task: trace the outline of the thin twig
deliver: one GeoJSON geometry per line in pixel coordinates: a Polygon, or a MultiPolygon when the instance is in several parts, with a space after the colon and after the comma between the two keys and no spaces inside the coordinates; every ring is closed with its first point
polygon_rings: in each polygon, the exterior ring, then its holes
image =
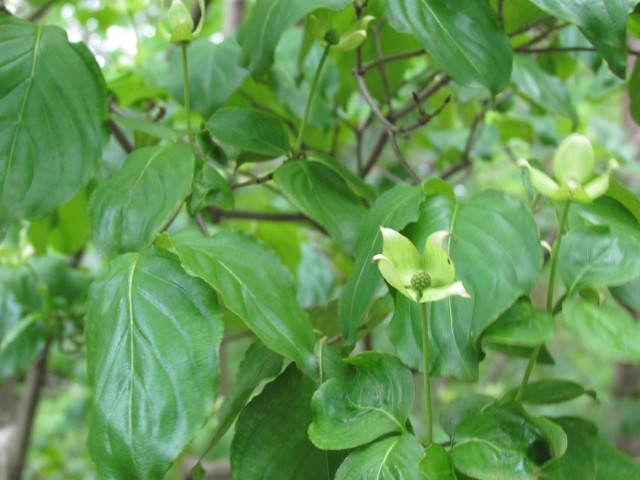
{"type": "Polygon", "coordinates": [[[210,233],[201,215],[199,213],[194,216],[194,220],[197,225],[205,237],[210,237],[210,233]]]}
{"type": "Polygon", "coordinates": [[[552,25],[549,29],[542,32],[536,36],[526,42],[525,43],[514,48],[516,50],[534,45],[539,43],[543,40],[547,38],[553,33],[569,25],[569,23],[562,23],[564,24],[552,25]]]}
{"type": "Polygon", "coordinates": [[[109,128],[118,142],[126,153],[130,153],[134,150],[134,146],[130,143],[127,137],[116,123],[116,122],[109,118],[107,120],[107,124],[109,128]]]}
{"type": "Polygon", "coordinates": [[[544,22],[555,19],[551,16],[545,16],[540,18],[522,26],[508,34],[509,37],[513,37],[526,32],[544,22]]]}
{"type": "MultiPolygon", "coordinates": [[[[386,100],[386,104],[390,114],[392,111],[392,94],[384,63],[380,63],[377,67],[382,80],[383,85],[385,92],[386,100]]],[[[380,28],[384,25],[383,20],[373,29],[374,37],[374,43],[376,51],[377,56],[380,58],[384,57],[384,53],[382,47],[380,36],[380,28]]]]}
{"type": "Polygon", "coordinates": [[[359,173],[360,177],[362,178],[366,177],[373,167],[374,167],[389,139],[389,133],[385,130],[380,136],[376,144],[370,154],[367,162],[359,173]]]}
{"type": "MultiPolygon", "coordinates": [[[[593,47],[589,47],[572,46],[568,47],[555,47],[533,48],[522,48],[513,50],[516,53],[551,53],[574,52],[594,52],[597,50],[593,47]]],[[[636,56],[640,56],[640,51],[631,49],[629,49],[628,54],[636,56]]]]}
{"type": "Polygon", "coordinates": [[[504,17],[503,6],[504,0],[498,0],[497,5],[497,11],[498,21],[501,29],[504,30],[505,25],[504,24],[504,17]]]}
{"type": "Polygon", "coordinates": [[[381,65],[392,62],[399,61],[404,59],[408,59],[422,55],[426,53],[424,49],[416,50],[388,56],[379,58],[365,63],[362,65],[361,70],[364,73],[373,68],[377,68],[381,65]]]}
{"type": "Polygon", "coordinates": [[[256,212],[237,210],[225,210],[215,206],[209,206],[204,209],[213,216],[214,221],[221,219],[219,218],[241,219],[267,221],[278,222],[296,222],[305,221],[310,223],[319,230],[326,234],[326,230],[319,224],[312,219],[300,213],[286,214],[256,212]]]}
{"type": "Polygon", "coordinates": [[[43,351],[34,364],[32,364],[28,371],[25,383],[25,390],[18,413],[16,438],[10,458],[9,465],[8,480],[21,480],[29,445],[33,426],[42,389],[45,383],[46,373],[46,366],[52,339],[49,337],[43,351]]]}
{"type": "Polygon", "coordinates": [[[233,189],[237,189],[242,188],[247,186],[258,185],[265,183],[273,179],[273,172],[262,177],[257,177],[253,179],[243,182],[232,184],[231,187],[233,189]]]}
{"type": "Polygon", "coordinates": [[[29,21],[34,23],[41,19],[48,11],[58,0],[51,0],[39,6],[27,19],[29,21]]]}
{"type": "MultiPolygon", "coordinates": [[[[448,75],[443,75],[436,83],[425,88],[424,88],[416,94],[419,101],[423,102],[448,84],[452,80],[448,75]]],[[[388,118],[391,122],[395,121],[411,112],[416,106],[415,97],[405,105],[405,106],[398,110],[388,118]]],[[[427,85],[429,85],[431,80],[438,74],[434,74],[428,79],[427,85]]]]}

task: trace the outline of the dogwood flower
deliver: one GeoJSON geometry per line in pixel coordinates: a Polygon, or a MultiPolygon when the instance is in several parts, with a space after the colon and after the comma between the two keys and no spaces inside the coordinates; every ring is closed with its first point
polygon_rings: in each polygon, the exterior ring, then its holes
{"type": "Polygon", "coordinates": [[[166,22],[168,27],[168,30],[160,20],[158,23],[161,34],[167,40],[173,42],[186,42],[194,40],[199,36],[202,29],[204,16],[205,6],[204,0],[198,0],[199,6],[202,13],[198,24],[194,31],[194,23],[190,12],[187,7],[183,4],[182,0],[173,0],[167,14],[166,22]]]}
{"type": "Polygon", "coordinates": [[[452,296],[471,298],[461,281],[455,281],[455,269],[444,245],[444,241],[449,233],[445,231],[438,231],[430,235],[426,241],[423,258],[411,241],[393,229],[380,227],[383,238],[383,247],[382,254],[375,255],[371,261],[379,261],[378,266],[382,275],[387,282],[401,293],[414,301],[421,303],[440,300],[452,296]]]}
{"type": "Polygon", "coordinates": [[[339,31],[333,28],[333,19],[334,13],[329,10],[321,9],[308,16],[306,27],[307,31],[311,36],[319,41],[324,46],[331,45],[333,49],[344,51],[348,51],[353,50],[360,46],[367,38],[367,34],[366,29],[368,25],[375,17],[371,16],[365,16],[358,20],[342,31],[339,31]]]}
{"type": "Polygon", "coordinates": [[[606,172],[598,175],[595,174],[595,159],[592,145],[586,137],[578,134],[572,134],[562,141],[554,155],[553,164],[555,179],[549,176],[544,172],[532,167],[527,160],[522,159],[517,162],[518,166],[529,169],[531,182],[538,191],[552,200],[573,200],[583,203],[589,203],[606,193],[609,187],[609,179],[612,172],[620,167],[614,159],[609,160],[606,172]]]}

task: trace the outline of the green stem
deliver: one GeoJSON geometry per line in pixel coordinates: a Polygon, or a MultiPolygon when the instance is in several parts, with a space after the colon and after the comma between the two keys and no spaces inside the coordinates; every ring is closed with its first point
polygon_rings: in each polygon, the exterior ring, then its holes
{"type": "MultiPolygon", "coordinates": [[[[553,303],[553,294],[554,290],[558,256],[560,248],[562,237],[568,214],[570,203],[568,199],[565,204],[561,216],[557,236],[552,249],[551,256],[551,263],[547,294],[546,310],[549,314],[554,315],[555,311],[553,303]]],[[[516,398],[517,401],[521,401],[530,376],[543,344],[539,344],[534,349],[528,363],[520,386],[516,398]]]]}
{"type": "Polygon", "coordinates": [[[195,156],[196,152],[192,127],[191,122],[190,100],[189,85],[187,53],[186,47],[188,42],[184,41],[181,44],[183,75],[183,84],[184,102],[189,145],[195,156]]]}
{"type": "Polygon", "coordinates": [[[302,121],[293,151],[293,158],[297,159],[302,145],[303,137],[311,107],[312,102],[321,72],[329,54],[331,46],[329,44],[324,50],[316,70],[313,78],[302,121]]]}
{"type": "Polygon", "coordinates": [[[427,431],[426,432],[426,446],[428,446],[432,443],[433,433],[433,423],[432,408],[431,391],[429,365],[429,326],[428,317],[426,309],[426,303],[420,303],[423,347],[423,379],[425,398],[425,415],[427,431]]]}

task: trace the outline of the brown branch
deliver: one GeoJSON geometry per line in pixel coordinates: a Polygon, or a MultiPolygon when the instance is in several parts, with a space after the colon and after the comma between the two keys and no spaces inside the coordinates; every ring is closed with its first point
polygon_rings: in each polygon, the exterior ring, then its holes
{"type": "Polygon", "coordinates": [[[526,32],[531,29],[547,21],[555,19],[551,16],[545,16],[540,18],[522,26],[508,34],[509,37],[513,37],[526,32]]]}
{"type": "Polygon", "coordinates": [[[106,121],[109,128],[118,142],[126,153],[130,153],[134,150],[134,146],[130,143],[127,137],[116,123],[115,121],[110,118],[106,121]]]}
{"type": "Polygon", "coordinates": [[[265,183],[273,179],[273,172],[262,177],[257,177],[253,179],[244,182],[232,184],[231,187],[232,189],[236,189],[248,186],[257,185],[265,183]]]}
{"type": "Polygon", "coordinates": [[[569,25],[569,23],[562,23],[564,24],[554,25],[547,30],[544,31],[539,34],[526,42],[525,43],[514,48],[514,50],[522,49],[536,44],[549,37],[553,33],[569,25]]]}
{"type": "Polygon", "coordinates": [[[497,3],[497,15],[499,24],[501,29],[504,30],[505,27],[504,22],[504,17],[503,6],[504,0],[498,0],[497,3]]]}
{"type": "Polygon", "coordinates": [[[27,19],[28,21],[32,22],[36,22],[42,18],[48,11],[58,0],[51,0],[39,6],[27,19]]]}
{"type": "Polygon", "coordinates": [[[381,65],[392,62],[398,61],[415,57],[422,55],[426,53],[424,49],[418,49],[420,50],[411,51],[379,58],[375,60],[372,60],[363,64],[361,68],[362,72],[364,73],[373,68],[377,68],[381,65]]]}
{"type": "MultiPolygon", "coordinates": [[[[449,83],[451,80],[450,76],[444,75],[433,85],[429,86],[431,80],[435,78],[438,74],[435,74],[430,77],[426,86],[422,90],[417,93],[417,98],[419,102],[423,102],[449,83]]],[[[398,110],[388,118],[392,122],[410,113],[416,106],[415,97],[405,106],[398,110]]]]}
{"type": "Polygon", "coordinates": [[[362,178],[366,177],[373,167],[374,167],[389,139],[389,133],[385,130],[380,136],[374,148],[370,154],[368,161],[359,173],[360,177],[362,178]]]}
{"type": "Polygon", "coordinates": [[[256,212],[237,210],[225,210],[215,206],[209,206],[204,209],[213,216],[212,217],[215,222],[222,218],[256,220],[262,221],[285,222],[296,222],[305,221],[310,223],[319,230],[326,234],[326,230],[319,224],[312,219],[300,213],[286,214],[256,212]]]}
{"type": "MultiPolygon", "coordinates": [[[[392,111],[392,94],[388,78],[386,72],[383,62],[377,66],[377,68],[381,77],[386,98],[386,104],[388,109],[391,114],[392,111]]],[[[380,38],[380,29],[383,24],[383,20],[373,29],[374,37],[374,43],[377,56],[380,58],[384,57],[384,53],[382,49],[382,46],[380,38]]]]}
{"type": "MultiPolygon", "coordinates": [[[[533,48],[521,48],[513,50],[516,53],[520,53],[524,54],[529,53],[536,53],[540,54],[549,53],[577,52],[594,52],[597,50],[593,47],[589,47],[571,46],[569,47],[555,47],[533,48]]],[[[631,49],[629,49],[628,54],[636,56],[640,56],[640,51],[631,49]]]]}
{"type": "Polygon", "coordinates": [[[210,233],[201,215],[202,214],[197,214],[194,216],[194,220],[198,227],[205,237],[210,237],[210,233]]]}
{"type": "Polygon", "coordinates": [[[8,480],[21,480],[29,445],[33,426],[42,389],[45,383],[46,373],[46,367],[51,341],[49,337],[43,351],[34,364],[32,364],[27,373],[25,384],[25,391],[18,411],[16,439],[11,454],[9,461],[9,465],[8,480]]]}

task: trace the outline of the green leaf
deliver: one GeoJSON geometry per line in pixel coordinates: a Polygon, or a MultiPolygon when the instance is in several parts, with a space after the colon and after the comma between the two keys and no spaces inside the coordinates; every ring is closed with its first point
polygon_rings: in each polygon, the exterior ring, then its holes
{"type": "Polygon", "coordinates": [[[595,353],[612,361],[640,363],[640,326],[628,312],[612,304],[606,304],[600,307],[584,300],[570,299],[563,303],[563,312],[565,323],[570,330],[579,337],[584,344],[595,353]]]}
{"type": "Polygon", "coordinates": [[[108,256],[113,257],[124,252],[139,251],[150,242],[183,201],[191,186],[194,168],[194,157],[188,147],[179,144],[162,147],[149,147],[136,150],[129,156],[121,170],[97,187],[90,200],[89,211],[91,218],[92,241],[108,256]]]}
{"type": "MultiPolygon", "coordinates": [[[[634,217],[639,222],[640,222],[640,199],[621,184],[614,178],[610,178],[609,183],[609,188],[606,193],[607,196],[614,199],[626,208],[634,217]]],[[[637,224],[636,224],[640,229],[640,223],[637,224]]]]}
{"type": "Polygon", "coordinates": [[[149,249],[140,254],[125,254],[114,259],[107,274],[94,282],[90,291],[86,327],[88,370],[95,393],[88,445],[101,477],[138,479],[161,478],[211,413],[220,382],[218,350],[222,337],[222,313],[209,287],[201,280],[192,278],[183,271],[176,257],[160,250],[149,249]]]}
{"type": "Polygon", "coordinates": [[[38,254],[46,254],[48,245],[62,253],[72,255],[81,250],[89,237],[90,221],[88,213],[88,199],[87,190],[83,188],[75,197],[63,204],[51,215],[31,223],[28,233],[29,239],[35,247],[38,254]]]}
{"type": "Polygon", "coordinates": [[[437,222],[433,218],[449,215],[454,224],[447,228],[452,232],[449,244],[449,252],[456,268],[456,278],[462,280],[472,299],[453,298],[429,304],[432,371],[434,375],[451,376],[467,380],[477,380],[479,355],[477,345],[483,331],[520,297],[529,293],[536,283],[542,266],[542,253],[539,243],[539,232],[529,209],[503,192],[487,191],[471,197],[460,203],[452,214],[450,209],[443,211],[439,205],[426,203],[421,213],[421,221],[406,232],[419,249],[436,226],[440,228],[444,219],[437,222]]]}
{"type": "Polygon", "coordinates": [[[248,18],[244,21],[239,30],[237,39],[242,48],[239,63],[257,76],[261,76],[272,66],[274,59],[274,51],[284,31],[291,27],[303,17],[314,10],[321,8],[327,8],[335,10],[346,8],[352,0],[307,0],[303,2],[286,0],[261,0],[254,7],[248,18]]]}
{"type": "Polygon", "coordinates": [[[327,454],[312,445],[307,435],[307,429],[311,420],[310,400],[316,386],[314,382],[296,369],[294,365],[290,365],[276,380],[266,386],[264,390],[244,408],[237,421],[235,433],[231,448],[231,469],[233,478],[243,479],[264,478],[281,478],[319,480],[331,479],[332,472],[328,460],[327,454]]]}
{"type": "Polygon", "coordinates": [[[418,471],[418,464],[423,454],[423,448],[414,436],[405,433],[398,436],[391,436],[353,451],[344,461],[336,473],[335,480],[419,480],[423,478],[418,471]]]}
{"type": "Polygon", "coordinates": [[[322,225],[336,241],[341,248],[350,252],[354,246],[355,239],[360,230],[360,225],[367,212],[362,202],[348,187],[345,181],[333,170],[315,161],[308,160],[304,161],[287,161],[275,171],[274,176],[275,183],[291,202],[305,214],[322,225]]]}
{"type": "MultiPolygon", "coordinates": [[[[241,50],[235,38],[231,37],[218,44],[211,43],[207,38],[200,38],[188,45],[187,50],[189,77],[189,89],[192,108],[208,118],[217,109],[224,105],[229,98],[240,86],[249,73],[238,65],[238,60],[241,50]]],[[[169,71],[175,73],[167,76],[167,85],[172,94],[179,102],[184,103],[183,76],[176,73],[182,71],[182,56],[179,48],[176,48],[169,59],[169,71]]]]}
{"type": "Polygon", "coordinates": [[[440,424],[444,431],[451,437],[458,425],[468,418],[477,415],[488,407],[492,406],[495,402],[495,398],[485,395],[474,394],[464,397],[460,397],[444,407],[440,413],[440,424]]]}
{"type": "Polygon", "coordinates": [[[156,122],[138,118],[121,116],[112,113],[109,118],[122,128],[132,131],[145,133],[153,137],[166,140],[173,143],[178,142],[178,138],[173,129],[166,125],[156,122]]]}
{"type": "Polygon", "coordinates": [[[618,234],[610,228],[605,226],[588,226],[575,230],[571,230],[564,236],[558,258],[558,272],[569,293],[578,291],[587,287],[601,287],[609,285],[621,285],[640,276],[640,240],[624,234],[618,234]]]}
{"type": "Polygon", "coordinates": [[[421,186],[399,185],[381,195],[374,204],[363,222],[361,232],[356,241],[355,265],[352,274],[342,289],[339,300],[339,311],[343,337],[347,345],[353,345],[356,339],[356,330],[366,318],[369,309],[375,297],[377,289],[382,282],[382,278],[377,267],[371,264],[371,260],[375,254],[380,253],[382,246],[382,240],[380,230],[380,225],[397,230],[401,230],[409,223],[418,219],[418,207],[425,198],[421,186]]]}
{"type": "Polygon", "coordinates": [[[206,281],[221,295],[227,308],[239,316],[268,348],[295,361],[304,372],[313,375],[316,367],[314,353],[314,335],[307,315],[297,302],[292,279],[274,252],[254,239],[236,232],[224,231],[210,237],[204,237],[196,231],[183,231],[165,238],[178,254],[187,272],[206,281]]]}
{"type": "Polygon", "coordinates": [[[190,216],[194,216],[207,206],[212,205],[218,206],[225,209],[232,209],[234,205],[234,201],[233,192],[229,183],[208,161],[201,168],[197,168],[191,194],[187,201],[187,210],[190,216]]]}
{"type": "Polygon", "coordinates": [[[307,159],[320,163],[334,171],[337,174],[346,182],[350,190],[357,195],[365,199],[370,203],[373,203],[377,197],[377,193],[374,187],[370,185],[363,180],[351,170],[334,158],[328,155],[323,154],[319,152],[307,152],[307,159]]]}
{"type": "Polygon", "coordinates": [[[537,105],[551,113],[562,115],[568,118],[576,125],[579,123],[578,115],[565,84],[558,78],[547,73],[531,58],[527,56],[520,55],[515,57],[512,78],[513,83],[517,86],[518,92],[537,105]]]}
{"type": "MultiPolygon", "coordinates": [[[[552,404],[565,402],[586,394],[595,398],[595,392],[587,390],[581,385],[575,382],[566,380],[546,379],[528,383],[521,399],[522,403],[537,404],[552,404]]],[[[519,388],[514,388],[504,395],[501,401],[512,401],[516,398],[519,388]]]]}
{"type": "Polygon", "coordinates": [[[511,480],[522,479],[532,480],[538,478],[535,472],[540,464],[544,463],[555,456],[560,456],[566,449],[566,437],[560,427],[545,419],[531,417],[517,404],[512,404],[507,408],[495,409],[483,412],[466,419],[456,428],[452,443],[452,457],[456,469],[470,477],[484,479],[496,479],[507,478],[511,480]]]}
{"type": "MultiPolygon", "coordinates": [[[[623,204],[607,195],[599,198],[594,202],[590,204],[584,204],[576,202],[572,203],[569,210],[568,219],[569,230],[576,230],[583,226],[598,225],[611,227],[613,234],[618,235],[621,233],[634,237],[640,241],[640,222],[637,221],[632,213],[623,204]]],[[[559,216],[562,206],[558,205],[557,210],[559,216]]]]}
{"type": "Polygon", "coordinates": [[[392,0],[383,0],[391,26],[398,31],[413,34],[441,68],[457,82],[465,86],[474,87],[485,86],[494,95],[503,90],[509,81],[512,65],[512,53],[507,35],[500,29],[496,15],[487,2],[479,2],[475,0],[460,0],[453,3],[446,0],[404,0],[400,2],[392,0]]]}
{"type": "Polygon", "coordinates": [[[552,316],[544,310],[534,309],[529,300],[519,300],[484,331],[482,338],[483,347],[486,341],[490,346],[497,344],[524,347],[535,347],[552,339],[555,333],[555,324],[552,316]]]}
{"type": "Polygon", "coordinates": [[[426,476],[428,480],[456,480],[457,478],[451,457],[450,456],[442,445],[434,443],[427,447],[424,457],[419,463],[420,472],[426,476]]]}
{"type": "Polygon", "coordinates": [[[405,423],[411,410],[415,393],[415,388],[411,372],[392,356],[376,352],[368,352],[343,360],[354,367],[352,376],[332,378],[322,384],[313,396],[312,402],[313,420],[309,428],[309,437],[318,448],[337,450],[352,448],[369,443],[388,433],[400,433],[405,431],[405,423]]]}
{"type": "Polygon", "coordinates": [[[273,114],[260,110],[250,108],[228,107],[217,110],[208,120],[208,127],[213,137],[223,143],[244,150],[273,158],[287,154],[289,147],[289,136],[281,121],[273,114]]]}
{"type": "Polygon", "coordinates": [[[69,43],[64,31],[58,27],[40,26],[0,13],[0,42],[3,46],[0,56],[0,237],[4,236],[6,228],[13,219],[37,218],[51,211],[75,195],[88,181],[100,156],[102,145],[102,123],[106,109],[106,87],[98,65],[86,46],[80,43],[69,43]]]}
{"type": "Polygon", "coordinates": [[[217,424],[209,444],[209,449],[219,442],[228,430],[255,390],[262,381],[275,377],[281,371],[283,359],[264,346],[259,340],[251,345],[247,351],[236,376],[236,381],[230,389],[226,392],[223,402],[217,415],[217,424]]]}
{"type": "Polygon", "coordinates": [[[616,287],[610,287],[609,289],[615,298],[623,304],[631,308],[640,314],[640,277],[626,284],[616,287]]]}
{"type": "Polygon", "coordinates": [[[543,479],[564,480],[573,480],[578,478],[586,480],[607,480],[640,478],[640,466],[628,455],[614,448],[605,441],[598,437],[596,427],[585,419],[567,417],[553,419],[555,423],[559,424],[566,433],[568,440],[568,448],[566,454],[546,464],[540,471],[543,479]]]}
{"type": "Polygon", "coordinates": [[[577,25],[606,61],[614,74],[621,78],[625,78],[626,72],[627,45],[626,38],[627,18],[638,0],[530,0],[544,11],[560,19],[577,25]]]}

